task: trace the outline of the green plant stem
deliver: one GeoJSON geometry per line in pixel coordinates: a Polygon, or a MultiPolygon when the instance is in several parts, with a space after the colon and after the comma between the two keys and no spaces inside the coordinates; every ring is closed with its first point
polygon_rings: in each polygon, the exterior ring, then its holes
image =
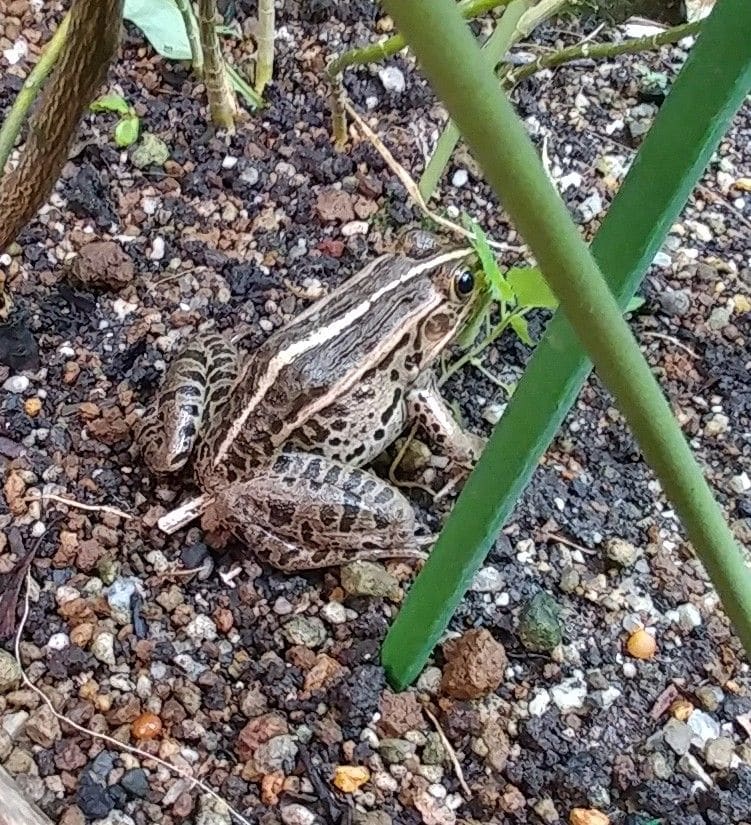
{"type": "Polygon", "coordinates": [[[197,24],[193,10],[191,0],[175,0],[176,5],[182,17],[191,51],[191,62],[192,68],[198,77],[202,77],[204,65],[203,54],[197,24]]]}
{"type": "MultiPolygon", "coordinates": [[[[380,61],[396,54],[407,46],[404,37],[399,33],[382,41],[349,51],[332,60],[327,68],[327,72],[331,86],[329,101],[332,117],[332,135],[336,149],[341,150],[347,144],[347,122],[344,101],[344,91],[342,77],[343,70],[350,66],[380,61]]],[[[458,4],[459,11],[467,19],[472,19],[500,6],[509,4],[513,0],[462,0],[458,4]]],[[[526,3],[533,2],[533,0],[522,0],[526,3]]]]}
{"type": "Polygon", "coordinates": [[[0,177],[10,156],[23,123],[30,109],[38,95],[41,87],[57,60],[68,35],[70,20],[70,11],[63,18],[60,24],[27,77],[12,106],[0,128],[0,177]]]}
{"type": "Polygon", "coordinates": [[[274,0],[259,0],[258,11],[259,30],[258,41],[258,53],[255,72],[255,89],[258,94],[262,95],[266,86],[271,80],[273,76],[275,23],[275,7],[274,0]]]}
{"type": "MultiPolygon", "coordinates": [[[[539,2],[532,0],[512,0],[495,29],[483,48],[488,60],[495,67],[500,63],[513,45],[529,35],[537,25],[556,14],[567,2],[567,0],[543,0],[539,2]]],[[[449,120],[440,136],[435,148],[418,182],[418,187],[423,199],[427,202],[435,191],[442,176],[460,139],[460,134],[453,122],[449,120]]]]}
{"type": "MultiPolygon", "coordinates": [[[[330,78],[335,78],[345,69],[353,65],[367,64],[381,61],[396,54],[406,47],[406,40],[400,32],[381,41],[345,52],[337,57],[328,65],[327,72],[330,78]]],[[[466,19],[473,19],[499,6],[506,5],[512,0],[463,0],[458,3],[458,8],[462,16],[466,19]]]]}
{"type": "MultiPolygon", "coordinates": [[[[547,175],[526,132],[450,0],[383,0],[487,176],[488,181],[528,242],[563,311],[611,392],[685,527],[747,652],[751,649],[751,574],[707,483],[603,276],[547,175]]],[[[644,155],[641,151],[628,173],[634,181],[612,221],[599,255],[619,274],[618,299],[624,307],[635,282],[647,266],[751,85],[751,22],[746,0],[718,0],[693,51],[660,113],[665,126],[644,155]],[[685,106],[694,98],[688,125],[685,106]],[[713,72],[713,86],[706,85],[707,71],[713,72]]],[[[399,688],[415,679],[493,542],[514,501],[507,495],[498,502],[498,483],[506,464],[523,470],[523,480],[503,478],[504,493],[519,492],[528,479],[539,447],[544,449],[588,370],[568,345],[565,323],[559,323],[549,341],[546,368],[554,370],[556,355],[566,356],[561,395],[556,394],[552,422],[538,418],[528,397],[532,421],[515,421],[515,432],[532,438],[516,449],[500,436],[506,416],[501,420],[384,643],[382,658],[391,682],[399,688]],[[501,442],[510,452],[500,454],[501,442]],[[461,504],[463,518],[455,517],[461,504]]],[[[509,406],[518,400],[521,382],[509,406]]]]}
{"type": "Polygon", "coordinates": [[[504,85],[510,87],[541,70],[558,66],[578,59],[608,59],[624,54],[633,54],[654,49],[677,42],[686,37],[699,34],[703,21],[696,21],[668,29],[658,34],[646,37],[630,39],[619,43],[605,43],[599,44],[583,43],[541,56],[528,64],[508,72],[504,77],[504,85]]]}
{"type": "Polygon", "coordinates": [[[231,63],[225,61],[225,67],[229,81],[236,92],[242,96],[251,108],[256,109],[264,108],[264,101],[247,81],[231,63]]]}

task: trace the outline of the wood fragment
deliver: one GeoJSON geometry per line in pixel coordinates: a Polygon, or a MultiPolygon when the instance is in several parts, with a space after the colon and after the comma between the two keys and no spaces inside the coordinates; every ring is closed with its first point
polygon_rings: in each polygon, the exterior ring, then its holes
{"type": "Polygon", "coordinates": [[[0,766],[0,825],[53,825],[52,821],[43,812],[27,799],[21,792],[12,776],[0,766]]]}

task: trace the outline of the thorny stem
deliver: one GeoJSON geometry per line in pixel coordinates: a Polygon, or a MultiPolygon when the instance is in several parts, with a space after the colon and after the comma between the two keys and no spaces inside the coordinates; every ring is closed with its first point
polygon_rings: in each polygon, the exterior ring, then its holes
{"type": "Polygon", "coordinates": [[[191,4],[191,0],[174,0],[182,17],[184,24],[191,51],[191,58],[192,68],[196,75],[200,77],[203,75],[204,61],[202,49],[195,17],[191,4]]]}
{"type": "Polygon", "coordinates": [[[255,88],[258,94],[262,95],[266,86],[271,80],[273,76],[275,26],[275,5],[274,0],[259,0],[258,11],[259,28],[258,43],[258,53],[255,71],[255,88]]]}
{"type": "Polygon", "coordinates": [[[517,69],[510,71],[505,75],[504,83],[508,88],[541,70],[558,66],[578,59],[603,59],[615,57],[624,54],[634,54],[677,42],[684,38],[698,34],[701,29],[703,19],[671,28],[654,35],[626,40],[620,43],[603,43],[599,44],[583,43],[563,49],[553,53],[544,55],[517,69]]]}
{"type": "MultiPolygon", "coordinates": [[[[402,34],[398,33],[387,39],[345,52],[332,60],[327,68],[327,72],[332,89],[330,96],[330,106],[332,113],[332,130],[335,146],[340,150],[347,142],[347,125],[343,102],[342,72],[349,66],[377,62],[392,56],[406,47],[406,42],[402,34]]],[[[513,0],[461,0],[458,5],[464,19],[473,19],[497,7],[508,5],[513,0]]]]}
{"type": "Polygon", "coordinates": [[[212,122],[218,127],[233,133],[235,128],[235,119],[238,109],[235,95],[230,83],[215,26],[215,20],[217,12],[216,0],[198,0],[199,18],[199,30],[204,60],[204,77],[212,122]]]}
{"type": "Polygon", "coordinates": [[[67,37],[70,24],[71,13],[67,12],[63,19],[38,60],[28,75],[0,129],[0,177],[10,155],[23,123],[43,84],[57,60],[67,37]]]}

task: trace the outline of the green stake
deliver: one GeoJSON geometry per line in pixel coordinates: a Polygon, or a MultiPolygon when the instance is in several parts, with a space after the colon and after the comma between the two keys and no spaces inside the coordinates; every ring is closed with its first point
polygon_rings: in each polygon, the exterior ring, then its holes
{"type": "Polygon", "coordinates": [[[591,369],[585,350],[590,354],[681,519],[747,651],[751,648],[751,576],[721,512],[666,402],[619,310],[627,303],[751,86],[751,17],[748,0],[719,0],[662,108],[604,222],[590,252],[547,177],[528,136],[450,0],[383,0],[483,169],[488,180],[533,251],[562,305],[533,357],[485,451],[450,516],[426,566],[416,580],[385,641],[381,657],[392,685],[401,689],[416,678],[433,649],[591,369]],[[607,273],[607,290],[600,268],[607,273]]]}

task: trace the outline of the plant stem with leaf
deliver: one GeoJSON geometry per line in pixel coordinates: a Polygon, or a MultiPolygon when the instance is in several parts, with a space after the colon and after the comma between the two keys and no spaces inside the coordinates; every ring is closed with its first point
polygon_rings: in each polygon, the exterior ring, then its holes
{"type": "Polygon", "coordinates": [[[255,89],[258,94],[262,95],[266,86],[273,78],[274,52],[275,20],[275,0],[259,0],[258,10],[259,30],[257,49],[257,56],[255,72],[255,89]]]}
{"type": "Polygon", "coordinates": [[[203,51],[201,45],[197,24],[192,6],[191,0],[174,0],[182,17],[191,52],[191,63],[193,71],[200,77],[203,75],[203,51]]]}
{"type": "Polygon", "coordinates": [[[198,0],[199,18],[199,30],[204,63],[203,71],[212,122],[218,127],[233,133],[238,110],[236,98],[230,82],[215,25],[217,11],[216,0],[198,0]]]}

